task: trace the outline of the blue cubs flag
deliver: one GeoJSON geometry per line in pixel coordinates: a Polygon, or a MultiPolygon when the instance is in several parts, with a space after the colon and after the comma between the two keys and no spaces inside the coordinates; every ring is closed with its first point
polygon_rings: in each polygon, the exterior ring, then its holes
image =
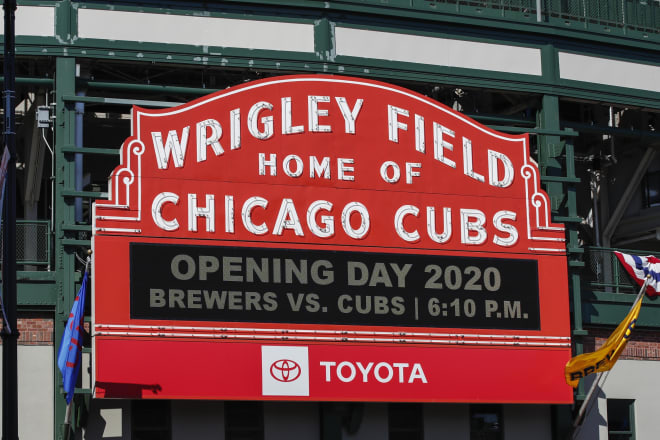
{"type": "Polygon", "coordinates": [[[66,401],[69,405],[74,395],[75,387],[80,368],[82,348],[82,334],[81,330],[83,326],[84,308],[88,275],[87,270],[84,272],[82,284],[74,302],[71,312],[69,316],[59,349],[57,363],[63,377],[63,387],[66,394],[66,401]]]}
{"type": "Polygon", "coordinates": [[[648,276],[648,283],[646,289],[646,294],[652,298],[660,294],[660,259],[653,256],[642,257],[615,251],[616,256],[633,279],[642,287],[648,276]]]}

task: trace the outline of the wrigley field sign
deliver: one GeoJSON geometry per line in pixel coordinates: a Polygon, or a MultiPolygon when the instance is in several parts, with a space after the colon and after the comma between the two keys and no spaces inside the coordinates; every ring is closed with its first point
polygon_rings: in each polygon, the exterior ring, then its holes
{"type": "Polygon", "coordinates": [[[569,403],[572,390],[563,383],[563,367],[570,355],[567,277],[563,226],[551,223],[549,199],[540,188],[538,166],[529,156],[529,135],[512,136],[493,131],[428,98],[397,86],[355,78],[318,75],[280,77],[247,83],[165,111],[133,108],[132,135],[121,148],[121,163],[110,176],[110,199],[94,203],[94,376],[96,397],[145,398],[569,403]]]}

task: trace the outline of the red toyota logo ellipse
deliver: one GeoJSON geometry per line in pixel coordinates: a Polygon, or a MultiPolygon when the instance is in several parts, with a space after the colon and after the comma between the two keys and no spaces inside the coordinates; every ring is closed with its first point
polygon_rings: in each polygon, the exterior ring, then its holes
{"type": "Polygon", "coordinates": [[[278,381],[283,382],[291,382],[296,380],[300,376],[301,372],[301,368],[299,364],[292,360],[285,359],[281,359],[272,363],[270,369],[270,373],[272,377],[278,381]]]}

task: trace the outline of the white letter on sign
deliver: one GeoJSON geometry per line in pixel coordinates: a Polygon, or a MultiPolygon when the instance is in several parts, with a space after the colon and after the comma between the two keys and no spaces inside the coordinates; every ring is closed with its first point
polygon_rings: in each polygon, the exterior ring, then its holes
{"type": "Polygon", "coordinates": [[[284,198],[281,205],[274,227],[273,234],[278,235],[282,235],[284,228],[294,230],[297,236],[304,236],[304,234],[292,199],[284,198]]]}
{"type": "Polygon", "coordinates": [[[511,185],[514,175],[513,165],[510,159],[506,155],[492,150],[488,150],[489,178],[489,184],[496,187],[505,188],[511,185]],[[500,181],[497,163],[498,159],[502,163],[504,170],[504,176],[500,181]]]}
{"type": "Polygon", "coordinates": [[[210,194],[206,194],[206,207],[204,208],[197,206],[197,194],[188,194],[188,230],[192,232],[197,232],[197,217],[206,217],[206,232],[215,232],[215,210],[214,195],[210,194]]]}
{"type": "Polygon", "coordinates": [[[356,130],[355,125],[356,120],[363,103],[364,99],[357,99],[353,109],[351,110],[349,108],[345,97],[335,97],[338,104],[342,114],[345,120],[345,132],[348,134],[355,134],[356,130]]]}
{"type": "Polygon", "coordinates": [[[425,153],[425,127],[424,120],[423,116],[415,114],[415,143],[416,151],[423,153],[425,153]]]}
{"type": "Polygon", "coordinates": [[[460,209],[461,225],[461,243],[469,245],[478,245],[482,244],[486,241],[487,235],[484,227],[485,221],[485,214],[481,211],[474,209],[460,209]],[[478,233],[474,236],[470,235],[470,231],[478,233]],[[471,222],[469,218],[473,218],[476,220],[471,222]]]}
{"type": "Polygon", "coordinates": [[[260,101],[252,106],[248,114],[248,128],[251,134],[256,138],[262,140],[269,139],[273,134],[273,116],[271,115],[262,117],[261,122],[264,126],[263,131],[259,131],[258,124],[259,120],[258,120],[260,112],[265,109],[272,110],[274,105],[264,101],[260,101]]]}
{"type": "Polygon", "coordinates": [[[328,125],[319,125],[319,117],[324,116],[328,116],[328,109],[318,109],[318,102],[330,102],[330,96],[308,96],[308,114],[309,132],[331,132],[331,127],[328,125]]]}
{"type": "Polygon", "coordinates": [[[209,119],[197,123],[197,162],[202,162],[207,160],[207,148],[210,144],[216,156],[222,155],[224,151],[219,141],[222,135],[222,128],[219,122],[214,119],[209,119]],[[207,136],[207,128],[211,129],[210,136],[207,136]]]}
{"type": "Polygon", "coordinates": [[[356,370],[353,364],[344,360],[343,362],[339,363],[336,370],[337,377],[343,382],[350,382],[354,380],[356,376],[356,370]],[[348,375],[344,375],[342,371],[345,369],[346,366],[348,370],[348,375]]]}
{"type": "Polygon", "coordinates": [[[270,176],[277,176],[277,168],[276,155],[275,153],[271,153],[267,161],[265,157],[265,153],[259,153],[259,175],[266,175],[266,167],[270,167],[270,176]]]}
{"type": "Polygon", "coordinates": [[[366,365],[366,369],[360,362],[357,362],[357,366],[360,371],[362,374],[363,379],[362,379],[364,383],[368,382],[368,374],[373,366],[375,364],[372,362],[370,362],[366,365]]]}
{"type": "Polygon", "coordinates": [[[281,99],[282,105],[282,134],[295,134],[304,132],[304,127],[301,125],[296,126],[292,126],[291,97],[284,97],[281,99]]]}
{"type": "Polygon", "coordinates": [[[308,208],[307,215],[307,223],[309,228],[313,234],[319,237],[324,238],[332,237],[334,234],[334,217],[327,215],[321,215],[321,221],[324,226],[320,227],[316,221],[316,217],[318,212],[323,209],[329,212],[331,211],[333,206],[332,203],[324,200],[318,200],[313,202],[312,202],[308,208]]]}
{"type": "Polygon", "coordinates": [[[331,379],[331,367],[336,365],[336,362],[328,361],[321,361],[320,364],[321,366],[325,367],[325,381],[330,383],[331,379]]]}
{"type": "Polygon", "coordinates": [[[443,218],[444,228],[442,234],[437,234],[435,208],[428,205],[427,210],[427,231],[430,238],[434,241],[441,244],[446,242],[450,239],[452,234],[451,213],[451,208],[447,207],[443,207],[443,218]]]}
{"type": "Polygon", "coordinates": [[[350,202],[343,209],[341,217],[342,225],[344,230],[349,237],[356,239],[361,239],[369,232],[370,222],[369,214],[366,207],[362,204],[358,202],[350,202]],[[350,218],[354,212],[358,213],[361,218],[360,226],[356,229],[353,229],[351,225],[350,218]]]}
{"type": "Polygon", "coordinates": [[[183,129],[181,141],[180,143],[176,130],[172,130],[168,132],[167,141],[163,147],[162,134],[159,132],[152,132],[152,139],[159,169],[167,169],[170,155],[172,155],[174,166],[178,168],[183,167],[184,163],[184,159],[186,151],[190,126],[187,126],[183,129]]]}
{"type": "Polygon", "coordinates": [[[296,155],[292,154],[287,156],[286,156],[283,162],[283,167],[284,171],[287,176],[296,178],[302,176],[304,166],[301,158],[296,155]],[[296,166],[295,172],[291,168],[291,161],[295,162],[296,166]]]}
{"type": "Polygon", "coordinates": [[[485,182],[484,176],[475,172],[473,168],[472,151],[472,145],[471,141],[463,136],[463,152],[464,170],[464,174],[480,182],[485,182]]]}
{"type": "Polygon", "coordinates": [[[377,380],[382,383],[387,383],[391,381],[393,377],[393,369],[388,363],[384,362],[379,362],[376,366],[374,370],[374,375],[377,380]],[[386,375],[382,376],[381,372],[384,368],[386,371],[386,375]]]}
{"type": "Polygon", "coordinates": [[[391,183],[395,183],[399,181],[400,177],[400,170],[398,164],[392,161],[386,161],[381,165],[380,172],[381,178],[386,182],[391,183]],[[392,168],[392,178],[388,174],[388,168],[392,168]]]}
{"type": "Polygon", "coordinates": [[[444,156],[444,149],[451,151],[453,151],[453,144],[445,140],[444,135],[455,137],[455,132],[435,122],[433,123],[434,141],[434,158],[444,164],[453,168],[456,168],[456,163],[452,160],[444,156]]]}
{"type": "Polygon", "coordinates": [[[389,138],[390,141],[397,143],[399,142],[398,133],[399,129],[403,130],[407,130],[407,124],[398,121],[398,115],[409,116],[408,110],[402,109],[392,105],[388,105],[388,116],[389,138]]]}
{"type": "Polygon", "coordinates": [[[420,235],[417,230],[410,232],[406,231],[403,225],[404,218],[408,215],[412,215],[416,217],[419,215],[419,210],[416,206],[412,205],[403,205],[396,211],[394,221],[395,225],[395,229],[397,233],[400,237],[406,241],[410,242],[414,242],[420,240],[420,235]]]}
{"type": "Polygon", "coordinates": [[[241,136],[240,113],[240,109],[238,108],[230,111],[230,116],[231,146],[231,150],[239,149],[241,146],[241,136]]]}
{"type": "Polygon", "coordinates": [[[164,203],[171,203],[175,205],[178,203],[179,198],[176,194],[169,192],[164,192],[157,195],[154,199],[152,205],[152,217],[156,225],[160,228],[166,231],[174,231],[179,228],[179,224],[176,219],[170,220],[165,220],[162,216],[162,211],[164,203]]]}
{"type": "Polygon", "coordinates": [[[421,163],[414,163],[406,162],[406,183],[411,185],[413,181],[413,177],[418,177],[420,176],[420,172],[414,169],[416,168],[418,169],[422,167],[421,163]]]}
{"type": "Polygon", "coordinates": [[[516,221],[516,213],[511,211],[498,211],[493,218],[493,223],[497,230],[510,234],[505,238],[495,235],[493,242],[498,245],[503,246],[512,246],[518,241],[518,233],[516,228],[512,225],[503,223],[505,219],[516,221]]]}
{"type": "Polygon", "coordinates": [[[409,378],[408,383],[413,383],[416,379],[420,379],[423,383],[428,383],[423,370],[420,364],[416,362],[413,366],[411,374],[409,378]]]}
{"type": "Polygon", "coordinates": [[[251,217],[253,208],[257,206],[261,207],[265,209],[268,205],[268,201],[261,197],[254,196],[247,199],[243,205],[241,215],[244,227],[250,232],[256,235],[262,235],[267,233],[268,229],[265,223],[258,225],[253,225],[251,217]]]}

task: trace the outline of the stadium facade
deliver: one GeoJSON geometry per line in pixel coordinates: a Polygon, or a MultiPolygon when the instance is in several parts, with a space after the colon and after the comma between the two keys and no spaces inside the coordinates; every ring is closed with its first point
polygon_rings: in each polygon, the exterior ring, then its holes
{"type": "MultiPolygon", "coordinates": [[[[660,1],[19,1],[16,16],[18,342],[19,435],[21,439],[63,438],[66,406],[56,355],[87,258],[94,245],[91,297],[102,291],[102,308],[95,296],[87,306],[81,375],[72,407],[71,428],[77,439],[638,439],[656,438],[656,409],[660,387],[655,379],[660,364],[660,304],[645,299],[632,339],[611,373],[602,380],[581,425],[570,427],[595,375],[588,376],[574,392],[561,382],[552,391],[535,385],[563,381],[563,365],[540,366],[525,357],[524,342],[539,329],[543,342],[533,342],[541,355],[568,361],[571,355],[596,350],[630,310],[636,289],[612,253],[657,254],[660,249],[660,1]],[[547,228],[561,227],[561,256],[532,258],[547,254],[549,247],[528,254],[496,245],[472,254],[459,246],[432,255],[473,259],[473,265],[492,274],[506,271],[497,261],[538,259],[538,322],[495,325],[459,323],[426,327],[449,339],[446,342],[426,342],[419,333],[370,344],[353,333],[325,342],[265,333],[263,325],[250,329],[250,341],[234,339],[241,331],[214,328],[219,341],[201,343],[214,319],[204,316],[198,330],[191,315],[149,315],[165,295],[153,290],[144,311],[131,302],[130,319],[157,319],[148,335],[127,320],[118,333],[108,311],[119,310],[133,279],[154,270],[163,255],[151,242],[132,245],[130,255],[96,248],[130,241],[138,233],[115,236],[117,225],[98,212],[103,203],[131,211],[128,199],[120,203],[121,170],[129,167],[135,178],[169,167],[165,180],[222,182],[225,174],[236,185],[235,199],[216,193],[216,209],[236,203],[236,218],[217,220],[218,230],[233,231],[241,225],[258,232],[260,224],[249,215],[266,206],[262,200],[239,203],[242,180],[239,150],[267,136],[268,102],[289,111],[274,109],[278,159],[255,156],[265,173],[279,167],[278,180],[316,164],[318,177],[324,172],[321,149],[312,163],[300,153],[332,124],[338,139],[326,145],[341,148],[341,135],[366,135],[377,129],[360,122],[370,116],[370,103],[383,103],[382,121],[374,120],[386,142],[429,155],[403,165],[408,155],[395,158],[381,171],[384,181],[354,188],[347,178],[336,186],[381,202],[396,199],[402,191],[393,189],[380,196],[397,172],[414,182],[418,168],[450,165],[446,158],[461,157],[460,165],[437,170],[438,179],[465,179],[486,187],[453,191],[455,216],[465,200],[482,197],[482,204],[465,202],[471,214],[497,210],[496,186],[513,188],[523,177],[506,178],[507,159],[519,174],[516,160],[504,147],[484,136],[492,152],[478,160],[478,138],[472,130],[512,141],[528,133],[527,156],[539,174],[540,193],[547,194],[547,228]],[[143,171],[129,166],[129,139],[140,139],[137,115],[165,114],[180,105],[257,89],[245,100],[208,115],[222,122],[219,138],[227,158],[234,157],[234,169],[212,178],[211,161],[178,176],[173,130],[183,144],[183,126],[205,139],[203,147],[220,155],[202,119],[192,114],[178,127],[177,119],[147,133],[151,148],[164,153],[143,171]],[[308,398],[264,392],[265,379],[237,375],[235,380],[226,372],[250,371],[249,347],[261,346],[262,363],[269,347],[309,346],[310,361],[343,348],[332,362],[321,360],[321,379],[333,377],[338,384],[308,398]],[[358,362],[358,351],[443,356],[433,361],[455,366],[454,374],[429,390],[414,387],[433,381],[423,362],[358,362]],[[433,118],[442,118],[421,105],[437,108],[467,127],[462,143],[456,135],[451,149],[442,143],[461,130],[440,121],[431,132],[433,118]],[[210,346],[190,353],[184,376],[176,378],[182,354],[166,341],[186,340],[185,347],[210,346]],[[117,374],[133,355],[140,378],[117,374]],[[490,334],[485,357],[466,355],[490,334]],[[170,371],[166,379],[181,382],[184,391],[171,391],[160,371],[170,371]],[[398,381],[402,388],[383,394],[376,385],[398,381]],[[342,83],[308,92],[304,83],[342,83]],[[506,375],[506,361],[528,367],[506,375]],[[421,103],[395,106],[396,95],[421,103]],[[245,127],[237,138],[230,129],[233,120],[245,127]],[[208,388],[186,394],[186,385],[208,388]],[[296,92],[310,97],[306,103],[295,99],[296,92]],[[509,345],[503,335],[513,334],[517,342],[509,345]]],[[[237,239],[252,243],[247,251],[238,244],[237,258],[303,258],[327,261],[321,247],[276,238],[237,239]]],[[[424,234],[424,185],[414,191],[421,211],[412,202],[400,211],[398,237],[418,253],[406,250],[390,263],[393,269],[425,262],[427,251],[417,246],[410,221],[421,215],[424,234]]],[[[172,227],[175,184],[154,191],[165,195],[145,205],[162,233],[172,227]]],[[[197,231],[181,213],[182,236],[171,236],[172,259],[215,239],[208,227],[202,240],[190,238],[197,231]]],[[[181,192],[181,207],[199,189],[192,212],[202,230],[209,215],[201,187],[181,192]]],[[[329,335],[328,321],[319,330],[311,317],[260,318],[262,324],[295,322],[295,329],[311,329],[329,335]]],[[[331,175],[362,176],[358,163],[332,156],[331,175]]],[[[488,303],[492,313],[520,314],[521,323],[526,299],[488,303]]],[[[272,378],[288,382],[288,358],[276,353],[269,364],[272,378]]],[[[494,236],[514,238],[509,228],[515,217],[510,211],[487,221],[498,225],[494,236]]],[[[345,319],[355,329],[410,328],[403,320],[391,324],[345,319]]],[[[291,212],[281,222],[267,223],[274,230],[298,236],[291,212]]],[[[355,263],[347,243],[333,244],[339,262],[355,263]]],[[[364,144],[372,159],[392,146],[364,144]]],[[[349,219],[343,226],[349,240],[362,229],[349,219]]],[[[177,293],[169,293],[170,309],[183,304],[177,293]]],[[[196,256],[214,268],[212,250],[196,256]]],[[[172,272],[177,281],[186,278],[185,264],[172,272]]],[[[232,262],[224,272],[224,282],[237,275],[232,262]]],[[[305,232],[318,238],[328,231],[320,227],[305,232]]],[[[482,278],[485,291],[500,278],[482,278]]],[[[252,316],[214,321],[253,322],[252,316]]],[[[458,217],[454,217],[454,240],[461,234],[458,217]]],[[[195,309],[199,299],[188,294],[187,303],[195,309]]],[[[520,286],[526,285],[525,269],[519,271],[520,286]]],[[[396,247],[383,239],[372,246],[396,247]]],[[[470,225],[461,244],[470,244],[470,225]]],[[[341,221],[336,211],[334,227],[339,231],[341,221]]],[[[461,302],[463,315],[475,314],[461,302]]],[[[393,320],[397,303],[388,302],[393,320]]]]}

